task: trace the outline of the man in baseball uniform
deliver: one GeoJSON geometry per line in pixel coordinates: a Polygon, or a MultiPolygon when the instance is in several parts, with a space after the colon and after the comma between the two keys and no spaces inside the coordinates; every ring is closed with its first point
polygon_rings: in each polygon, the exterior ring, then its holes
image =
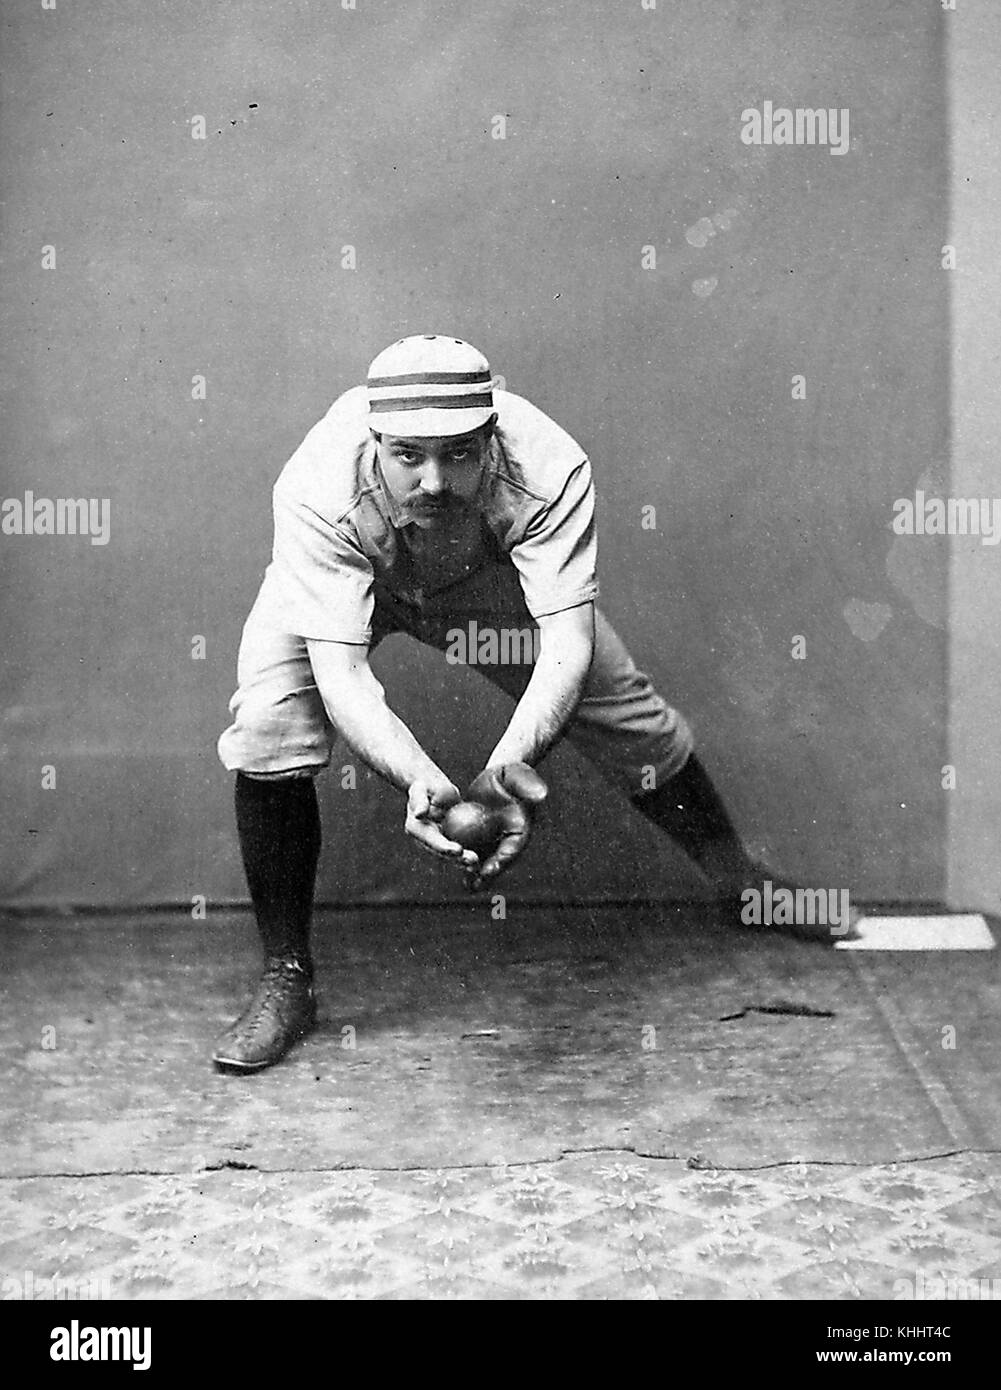
{"type": "Polygon", "coordinates": [[[740,917],[741,892],[769,874],[748,857],[710,780],[692,750],[692,733],[633,661],[595,602],[597,595],[594,496],[589,460],[575,440],[530,401],[497,387],[485,357],[466,342],[444,335],[403,338],[375,357],[366,383],[340,396],[287,463],[274,487],[274,554],[243,632],[231,724],[219,741],[220,759],[235,776],[235,806],[240,848],[265,954],[265,972],[246,1010],[218,1042],[213,1058],[219,1069],[251,1072],[277,1062],[316,1021],[309,933],[321,830],[313,777],[328,765],[336,736],[406,797],[406,832],[427,852],[454,862],[480,888],[512,863],[528,841],[534,808],[546,793],[535,766],[563,735],[648,818],[686,850],[740,917]],[[404,633],[443,651],[475,623],[475,632],[531,634],[477,669],[515,699],[513,713],[488,753],[472,794],[505,808],[505,835],[485,860],[443,835],[440,822],[461,793],[394,712],[369,664],[369,653],[389,633],[404,633]]]}

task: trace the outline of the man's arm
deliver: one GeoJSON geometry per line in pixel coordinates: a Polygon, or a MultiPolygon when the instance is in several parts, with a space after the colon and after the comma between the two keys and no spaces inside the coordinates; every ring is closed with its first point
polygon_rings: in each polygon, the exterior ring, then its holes
{"type": "Polygon", "coordinates": [[[552,745],[578,705],[593,656],[594,642],[594,604],[590,602],[538,619],[541,641],[540,652],[531,678],[507,728],[472,787],[493,805],[498,803],[505,834],[480,868],[467,875],[470,888],[480,889],[511,865],[527,846],[532,828],[532,807],[545,797],[545,784],[537,783],[540,795],[520,796],[511,781],[512,764],[535,764],[552,745]]]}
{"type": "Polygon", "coordinates": [[[332,641],[307,640],[307,647],[317,687],[330,719],[358,757],[392,785],[408,794],[407,832],[433,854],[470,866],[478,863],[476,855],[446,838],[437,826],[447,809],[461,799],[460,793],[420,745],[410,730],[386,703],[384,689],[370,668],[367,647],[332,641]]]}
{"type": "Polygon", "coordinates": [[[487,762],[488,769],[516,761],[534,766],[550,748],[574,712],[581,697],[594,651],[594,604],[589,602],[567,610],[539,618],[540,652],[531,677],[506,729],[487,762]]]}

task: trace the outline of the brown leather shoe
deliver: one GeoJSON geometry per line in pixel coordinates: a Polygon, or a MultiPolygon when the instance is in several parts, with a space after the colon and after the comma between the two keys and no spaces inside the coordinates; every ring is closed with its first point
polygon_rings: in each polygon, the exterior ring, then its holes
{"type": "Polygon", "coordinates": [[[218,1041],[213,1054],[213,1061],[218,1070],[244,1072],[263,1069],[279,1061],[298,1039],[314,1028],[316,1017],[311,965],[294,957],[268,959],[260,981],[246,1009],[218,1041]]]}

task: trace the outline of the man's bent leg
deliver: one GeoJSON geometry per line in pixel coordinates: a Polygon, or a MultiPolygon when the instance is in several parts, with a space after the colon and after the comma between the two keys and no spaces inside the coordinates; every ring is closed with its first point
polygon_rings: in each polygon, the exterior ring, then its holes
{"type": "Polygon", "coordinates": [[[316,1020],[309,935],[321,835],[320,820],[313,775],[329,761],[333,732],[316,688],[304,641],[275,629],[252,614],[244,631],[239,660],[239,687],[230,705],[235,721],[219,740],[219,752],[224,765],[235,772],[235,808],[240,850],[265,957],[264,973],[247,1009],[217,1043],[213,1061],[223,1070],[256,1071],[279,1060],[316,1020]]]}
{"type": "Polygon", "coordinates": [[[693,749],[693,735],[683,716],[664,701],[646,674],[637,669],[625,646],[602,613],[596,613],[595,653],[584,694],[567,732],[568,739],[613,782],[618,784],[637,810],[679,844],[717,886],[729,886],[752,866],[718,793],[693,749]]]}
{"type": "Polygon", "coordinates": [[[217,1043],[212,1059],[223,1070],[254,1071],[275,1063],[316,1022],[309,934],[316,872],[320,846],[320,820],[312,776],[261,780],[236,772],[235,808],[241,854],[265,957],[264,974],[246,1010],[217,1043]]]}
{"type": "MultiPolygon", "coordinates": [[[[636,669],[626,649],[607,621],[597,614],[595,656],[584,697],[566,735],[582,752],[626,792],[636,809],[677,843],[707,876],[732,922],[741,923],[747,888],[763,894],[766,879],[774,889],[798,887],[749,857],[719,794],[693,748],[692,734],[682,716],[663,701],[646,675],[636,669]]],[[[826,922],[776,923],[776,928],[803,939],[831,944],[836,935],[850,935],[850,923],[836,933],[826,922]]]]}

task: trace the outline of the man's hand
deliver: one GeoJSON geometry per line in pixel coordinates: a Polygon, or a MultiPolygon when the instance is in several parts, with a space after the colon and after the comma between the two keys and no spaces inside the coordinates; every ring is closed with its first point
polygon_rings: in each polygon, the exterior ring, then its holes
{"type": "Polygon", "coordinates": [[[530,838],[534,809],[546,799],[548,789],[540,776],[524,762],[515,762],[500,766],[487,767],[470,785],[468,798],[486,805],[496,816],[503,829],[498,845],[482,866],[471,868],[467,874],[467,884],[471,890],[476,891],[509,867],[525,848],[530,838]]]}
{"type": "Polygon", "coordinates": [[[471,850],[464,849],[460,844],[446,838],[439,827],[447,809],[462,800],[457,788],[445,778],[438,780],[425,779],[412,782],[408,789],[407,817],[405,825],[406,833],[414,838],[422,849],[438,857],[460,864],[471,872],[479,866],[478,856],[471,850]]]}

